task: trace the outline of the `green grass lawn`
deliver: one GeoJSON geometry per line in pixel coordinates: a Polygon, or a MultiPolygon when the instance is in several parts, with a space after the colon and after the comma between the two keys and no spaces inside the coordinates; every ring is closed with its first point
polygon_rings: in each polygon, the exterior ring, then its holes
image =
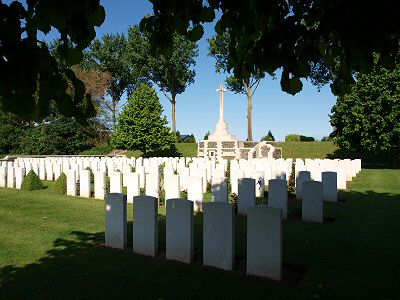
{"type": "MultiPolygon", "coordinates": [[[[161,255],[155,259],[132,254],[130,250],[122,251],[107,249],[98,245],[104,240],[104,202],[99,200],[54,195],[49,188],[44,190],[29,192],[0,188],[0,299],[96,298],[179,299],[198,298],[249,299],[400,299],[400,287],[397,280],[400,267],[400,170],[374,169],[363,169],[359,177],[350,184],[350,190],[340,193],[339,198],[345,200],[337,203],[326,203],[325,216],[335,219],[332,223],[320,224],[303,223],[294,217],[283,223],[283,260],[285,281],[281,284],[243,275],[246,246],[245,218],[236,218],[236,270],[232,273],[201,267],[202,245],[202,214],[195,215],[195,261],[193,266],[167,261],[162,256],[165,246],[165,210],[160,207],[159,224],[159,244],[161,255]]],[[[132,208],[129,204],[129,243],[131,241],[132,208]]]]}

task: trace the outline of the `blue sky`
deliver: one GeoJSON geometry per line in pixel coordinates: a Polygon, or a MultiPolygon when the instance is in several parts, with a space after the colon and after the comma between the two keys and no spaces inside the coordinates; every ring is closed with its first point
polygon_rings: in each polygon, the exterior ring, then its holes
{"type": "MultiPolygon", "coordinates": [[[[336,100],[328,86],[319,91],[307,81],[303,80],[303,90],[298,94],[293,96],[281,91],[279,81],[267,76],[260,84],[253,98],[253,139],[258,140],[270,130],[277,140],[283,140],[287,134],[296,133],[314,137],[318,139],[330,134],[332,130],[329,121],[329,113],[336,100]]],[[[216,90],[225,79],[225,75],[215,73],[214,59],[208,56],[208,46],[206,38],[211,37],[214,33],[213,25],[208,23],[205,27],[205,34],[199,42],[199,55],[197,59],[195,83],[188,87],[185,93],[177,96],[177,129],[183,134],[193,133],[197,139],[202,139],[207,131],[213,132],[219,116],[219,96],[216,90]]],[[[126,33],[129,26],[139,23],[143,16],[152,13],[152,4],[146,0],[101,0],[101,4],[106,8],[106,19],[102,26],[97,29],[97,39],[107,33],[126,33]]],[[[247,136],[247,99],[245,95],[228,92],[225,96],[225,119],[231,132],[241,139],[245,140],[247,136]]],[[[159,96],[168,120],[171,121],[171,104],[160,91],[159,96]]],[[[55,37],[52,32],[44,39],[51,40],[55,37]]]]}

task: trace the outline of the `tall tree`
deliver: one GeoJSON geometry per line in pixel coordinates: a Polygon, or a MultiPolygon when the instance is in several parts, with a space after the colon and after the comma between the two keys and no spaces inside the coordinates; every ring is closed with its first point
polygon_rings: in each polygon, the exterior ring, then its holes
{"type": "Polygon", "coordinates": [[[388,150],[392,152],[393,162],[394,167],[396,167],[400,148],[400,65],[397,65],[397,69],[393,70],[388,70],[378,66],[372,73],[366,74],[358,74],[356,83],[353,85],[350,93],[337,98],[337,103],[332,107],[331,124],[335,129],[333,133],[334,137],[334,142],[344,149],[348,149],[356,151],[377,151],[388,150]]]}
{"type": "Polygon", "coordinates": [[[229,61],[229,53],[230,37],[227,32],[221,35],[218,35],[208,40],[209,44],[209,56],[216,58],[215,68],[218,73],[224,73],[228,74],[226,81],[227,87],[229,90],[239,94],[245,94],[247,97],[247,135],[247,140],[252,142],[252,100],[255,92],[261,80],[265,76],[265,72],[259,70],[249,73],[247,77],[238,78],[230,72],[229,61]]]}
{"type": "Polygon", "coordinates": [[[191,68],[195,66],[196,62],[195,59],[198,54],[198,48],[196,43],[190,41],[186,38],[175,34],[173,37],[172,52],[166,55],[155,56],[151,58],[151,79],[155,82],[166,97],[170,101],[172,109],[172,131],[176,134],[176,96],[183,93],[186,90],[187,86],[194,83],[195,71],[191,68]]]}
{"type": "Polygon", "coordinates": [[[52,56],[46,44],[38,38],[38,33],[47,34],[53,28],[61,34],[61,42],[57,50],[67,65],[71,65],[79,63],[83,56],[83,51],[95,37],[95,26],[99,26],[103,23],[105,16],[104,8],[99,4],[99,0],[82,0],[60,1],[34,0],[27,1],[25,6],[17,1],[6,4],[0,3],[0,109],[7,112],[12,112],[26,120],[41,120],[51,113],[51,105],[56,105],[59,111],[68,116],[74,116],[80,121],[84,122],[86,118],[94,115],[93,107],[86,97],[84,86],[69,69],[62,68],[52,56]],[[73,94],[67,91],[72,86],[73,94]]]}
{"type": "Polygon", "coordinates": [[[174,31],[197,42],[204,34],[203,24],[216,20],[215,10],[219,12],[215,30],[218,35],[229,32],[230,40],[228,64],[237,78],[246,78],[257,70],[272,72],[281,69],[280,81],[282,90],[294,95],[303,89],[301,79],[310,77],[312,67],[322,61],[332,75],[331,89],[334,94],[344,94],[354,82],[353,72],[370,71],[374,64],[373,53],[380,53],[380,60],[387,68],[392,69],[395,62],[399,60],[400,35],[396,0],[382,0],[378,6],[376,2],[359,0],[349,1],[338,0],[324,1],[302,0],[274,0],[270,1],[260,0],[234,1],[228,0],[152,0],[154,15],[145,17],[141,22],[141,28],[150,32],[153,52],[171,52],[171,48],[174,31]]]}
{"type": "Polygon", "coordinates": [[[170,148],[173,143],[173,138],[169,128],[166,126],[168,122],[165,116],[162,116],[163,109],[156,93],[154,89],[143,83],[134,91],[132,96],[128,99],[128,103],[123,109],[119,117],[117,127],[112,136],[112,141],[115,147],[124,149],[139,150],[145,154],[149,151],[162,150],[170,148]]]}
{"type": "MultiPolygon", "coordinates": [[[[143,72],[142,64],[144,60],[133,60],[132,57],[135,57],[136,53],[132,52],[136,49],[131,45],[140,44],[141,40],[138,40],[136,44],[133,41],[128,43],[128,39],[122,34],[105,34],[101,40],[96,39],[90,46],[89,50],[86,55],[85,67],[97,69],[111,74],[112,78],[111,84],[108,90],[108,94],[111,98],[104,98],[104,105],[111,114],[113,129],[116,128],[118,112],[124,104],[120,104],[121,97],[126,91],[129,96],[138,85],[143,82],[148,82],[148,75],[143,72]]],[[[134,36],[133,31],[139,31],[138,26],[129,29],[129,37],[134,36]]],[[[144,56],[141,52],[139,55],[144,56]]]]}

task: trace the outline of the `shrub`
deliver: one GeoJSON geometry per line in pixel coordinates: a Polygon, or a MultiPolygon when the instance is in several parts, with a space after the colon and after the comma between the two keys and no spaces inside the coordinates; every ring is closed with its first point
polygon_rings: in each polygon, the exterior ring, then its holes
{"type": "Polygon", "coordinates": [[[287,136],[286,134],[285,141],[286,142],[300,142],[300,135],[296,134],[288,134],[287,136]]]}
{"type": "Polygon", "coordinates": [[[40,179],[32,169],[24,179],[21,186],[21,189],[24,190],[32,191],[33,190],[39,190],[44,188],[42,181],[40,179]]]}
{"type": "Polygon", "coordinates": [[[113,151],[113,148],[111,144],[107,143],[103,143],[103,144],[96,145],[96,146],[90,149],[84,151],[79,154],[83,155],[107,155],[113,151]]]}
{"type": "Polygon", "coordinates": [[[64,174],[66,173],[61,173],[61,174],[57,179],[54,184],[52,189],[55,193],[65,195],[67,192],[67,176],[64,174]]]}
{"type": "Polygon", "coordinates": [[[94,182],[94,174],[91,168],[90,167],[86,167],[85,170],[88,170],[90,174],[90,183],[93,184],[94,182]]]}
{"type": "Polygon", "coordinates": [[[302,142],[306,142],[315,141],[315,138],[313,137],[300,135],[300,141],[302,142]]]}

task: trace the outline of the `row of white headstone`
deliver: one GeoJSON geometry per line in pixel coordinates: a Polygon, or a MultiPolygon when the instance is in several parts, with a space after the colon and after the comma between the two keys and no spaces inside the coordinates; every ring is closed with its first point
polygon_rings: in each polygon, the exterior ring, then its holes
{"type": "MultiPolygon", "coordinates": [[[[247,259],[246,268],[247,274],[267,277],[279,281],[282,275],[282,211],[277,209],[262,205],[247,207],[247,259]]],[[[209,202],[204,204],[203,227],[203,265],[231,271],[234,267],[235,221],[234,207],[227,203],[209,202]]],[[[168,199],[166,203],[166,259],[178,261],[189,264],[193,262],[194,242],[194,203],[185,199],[168,199]]],[[[158,199],[150,196],[136,196],[133,200],[134,213],[133,226],[133,252],[153,257],[158,255],[158,199]]],[[[113,248],[125,249],[127,245],[127,206],[126,196],[120,193],[110,193],[106,198],[105,246],[113,248]]]]}

